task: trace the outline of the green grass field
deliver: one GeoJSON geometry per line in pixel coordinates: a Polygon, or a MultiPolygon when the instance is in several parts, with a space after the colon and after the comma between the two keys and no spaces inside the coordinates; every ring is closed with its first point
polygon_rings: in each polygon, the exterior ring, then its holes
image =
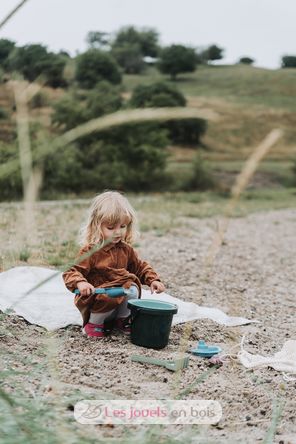
{"type": "MultiPolygon", "coordinates": [[[[201,66],[193,73],[180,74],[175,83],[178,88],[187,96],[201,96],[211,98],[222,98],[235,103],[256,105],[279,108],[287,110],[295,111],[296,107],[294,98],[296,94],[296,69],[288,69],[270,70],[243,65],[218,65],[214,66],[201,66]]],[[[137,85],[142,83],[149,84],[161,80],[169,80],[169,77],[161,74],[154,68],[149,68],[143,75],[125,75],[123,84],[126,91],[131,92],[137,85]]]]}

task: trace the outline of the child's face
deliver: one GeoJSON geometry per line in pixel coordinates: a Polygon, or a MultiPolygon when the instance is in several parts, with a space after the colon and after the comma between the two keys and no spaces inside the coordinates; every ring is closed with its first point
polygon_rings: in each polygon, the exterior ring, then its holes
{"type": "Polygon", "coordinates": [[[123,220],[115,224],[102,223],[101,228],[104,240],[108,240],[112,238],[113,238],[112,243],[117,243],[121,241],[121,240],[125,240],[127,232],[127,225],[126,221],[123,220]]]}

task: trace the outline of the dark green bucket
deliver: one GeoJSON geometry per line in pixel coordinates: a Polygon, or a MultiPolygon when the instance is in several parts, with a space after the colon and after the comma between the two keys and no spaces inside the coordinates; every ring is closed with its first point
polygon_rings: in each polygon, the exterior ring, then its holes
{"type": "Polygon", "coordinates": [[[165,347],[168,343],[173,315],[177,313],[178,309],[177,305],[170,303],[157,300],[143,299],[133,299],[128,302],[128,307],[131,311],[131,341],[133,344],[149,348],[160,349],[165,347]]]}

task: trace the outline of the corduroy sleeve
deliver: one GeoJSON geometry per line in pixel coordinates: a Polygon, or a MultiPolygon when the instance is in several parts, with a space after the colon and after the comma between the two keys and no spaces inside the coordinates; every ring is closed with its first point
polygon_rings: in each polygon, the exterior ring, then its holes
{"type": "Polygon", "coordinates": [[[159,276],[153,269],[149,263],[140,259],[135,251],[132,247],[130,247],[129,258],[128,271],[129,271],[137,276],[142,284],[150,286],[153,281],[158,280],[156,281],[161,281],[160,277],[159,276]]]}
{"type": "Polygon", "coordinates": [[[77,287],[77,283],[83,281],[87,282],[87,277],[91,268],[91,253],[89,256],[82,258],[91,250],[91,246],[85,246],[80,250],[76,259],[76,265],[74,265],[68,270],[64,272],[62,276],[65,284],[70,291],[74,291],[77,287]]]}

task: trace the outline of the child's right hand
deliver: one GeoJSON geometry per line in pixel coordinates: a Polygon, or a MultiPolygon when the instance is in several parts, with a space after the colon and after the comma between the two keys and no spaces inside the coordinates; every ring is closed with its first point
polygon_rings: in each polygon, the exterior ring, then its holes
{"type": "Polygon", "coordinates": [[[77,287],[79,291],[82,296],[88,296],[94,293],[95,287],[89,283],[84,281],[82,281],[77,283],[77,287]]]}

